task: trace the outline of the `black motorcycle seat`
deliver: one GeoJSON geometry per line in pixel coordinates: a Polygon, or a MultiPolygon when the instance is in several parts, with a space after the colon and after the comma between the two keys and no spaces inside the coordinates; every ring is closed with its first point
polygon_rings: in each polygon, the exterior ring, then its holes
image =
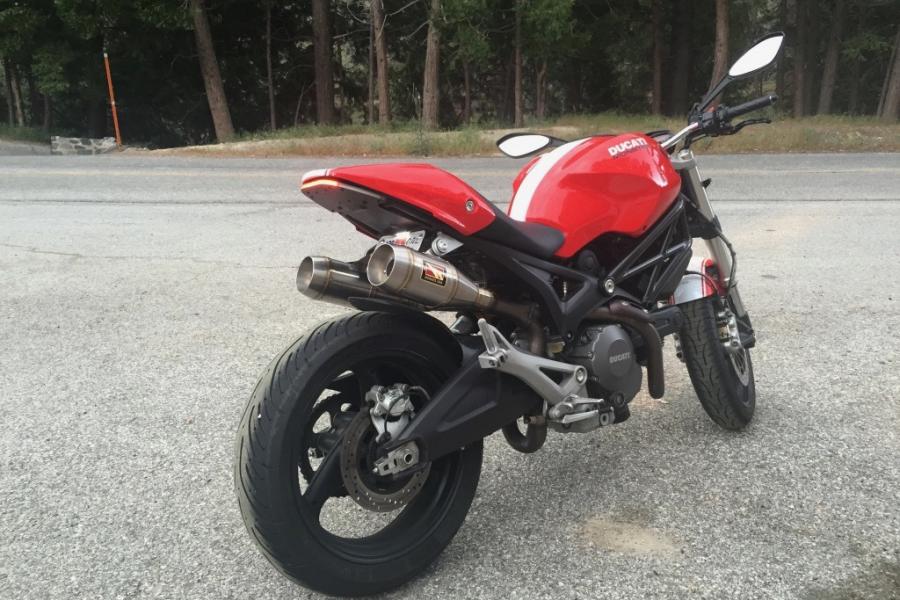
{"type": "Polygon", "coordinates": [[[494,206],[495,219],[485,228],[476,233],[475,237],[502,244],[542,259],[550,259],[563,244],[565,237],[562,232],[554,228],[543,224],[523,222],[515,220],[499,209],[494,206]]]}

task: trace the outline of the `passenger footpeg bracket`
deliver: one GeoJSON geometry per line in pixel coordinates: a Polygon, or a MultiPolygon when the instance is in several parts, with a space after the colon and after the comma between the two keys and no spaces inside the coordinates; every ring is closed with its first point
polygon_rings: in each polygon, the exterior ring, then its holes
{"type": "Polygon", "coordinates": [[[483,319],[479,319],[478,326],[486,349],[477,358],[482,369],[493,369],[510,375],[520,380],[537,393],[551,406],[558,404],[573,396],[586,396],[585,386],[588,378],[587,370],[583,367],[549,359],[532,354],[520,349],[506,339],[498,330],[483,319]],[[544,372],[553,372],[561,377],[559,385],[544,372]]]}

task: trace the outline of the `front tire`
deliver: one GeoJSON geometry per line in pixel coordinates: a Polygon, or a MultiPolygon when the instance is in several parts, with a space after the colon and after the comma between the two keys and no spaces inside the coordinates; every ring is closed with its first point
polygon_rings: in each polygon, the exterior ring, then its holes
{"type": "Polygon", "coordinates": [[[720,327],[717,315],[723,307],[720,299],[713,297],[690,302],[681,306],[684,317],[684,324],[679,336],[685,361],[693,386],[704,409],[712,420],[725,429],[740,430],[749,424],[754,414],[756,397],[753,370],[749,350],[742,348],[739,352],[731,353],[725,349],[719,333],[720,327]]]}
{"type": "MultiPolygon", "coordinates": [[[[353,501],[344,487],[340,457],[344,437],[361,423],[353,418],[365,408],[364,393],[375,384],[409,383],[434,393],[458,366],[458,353],[447,345],[447,338],[434,335],[434,321],[428,315],[375,313],[359,313],[322,324],[310,334],[299,339],[268,367],[252,394],[240,424],[236,445],[235,486],[245,525],[265,556],[286,576],[313,590],[330,595],[353,596],[381,593],[409,581],[437,557],[462,525],[476,491],[482,460],[482,445],[480,441],[432,463],[423,484],[396,514],[369,511],[353,501]],[[350,522],[377,531],[334,532],[350,522]]],[[[388,489],[398,481],[379,481],[371,484],[388,489]]]]}

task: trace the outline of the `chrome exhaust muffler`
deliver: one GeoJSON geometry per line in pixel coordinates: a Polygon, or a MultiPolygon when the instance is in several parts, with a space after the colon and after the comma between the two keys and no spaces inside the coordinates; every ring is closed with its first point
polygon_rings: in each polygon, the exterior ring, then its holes
{"type": "Polygon", "coordinates": [[[387,299],[402,302],[413,302],[426,308],[470,308],[487,310],[498,304],[493,293],[479,286],[447,261],[400,246],[381,244],[371,254],[364,273],[356,265],[324,257],[307,257],[302,261],[297,274],[297,289],[309,298],[347,306],[351,297],[387,299]]]}
{"type": "Polygon", "coordinates": [[[410,300],[430,308],[475,308],[485,310],[495,306],[495,299],[493,293],[481,287],[459,271],[454,265],[440,258],[415,251],[407,247],[388,244],[381,244],[375,248],[369,260],[366,271],[369,283],[378,291],[383,291],[390,295],[410,300]]]}
{"type": "Polygon", "coordinates": [[[528,332],[530,351],[535,354],[543,353],[544,332],[538,320],[534,318],[532,307],[496,298],[493,293],[479,286],[450,263],[438,257],[423,254],[405,247],[382,244],[374,248],[364,273],[357,265],[323,257],[306,257],[301,263],[297,276],[297,286],[299,291],[313,300],[319,300],[350,307],[349,297],[374,298],[403,303],[415,303],[419,308],[478,309],[504,315],[512,319],[528,332]]]}
{"type": "Polygon", "coordinates": [[[386,296],[374,288],[367,280],[364,272],[347,263],[326,257],[315,256],[303,258],[297,274],[297,289],[306,296],[314,300],[320,300],[344,306],[351,306],[347,298],[354,297],[370,298],[386,296]]]}

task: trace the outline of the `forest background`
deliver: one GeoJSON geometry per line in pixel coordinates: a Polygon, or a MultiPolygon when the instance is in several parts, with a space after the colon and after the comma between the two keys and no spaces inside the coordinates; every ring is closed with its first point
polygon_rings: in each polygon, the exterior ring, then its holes
{"type": "MultiPolygon", "coordinates": [[[[426,138],[430,131],[462,131],[444,153],[478,152],[485,142],[477,132],[511,127],[572,128],[577,132],[680,125],[691,106],[753,41],[769,31],[786,31],[787,45],[776,67],[727,91],[737,103],[764,91],[781,97],[777,110],[787,125],[774,150],[793,142],[803,149],[863,149],[879,149],[900,150],[900,0],[183,0],[0,0],[0,137],[39,140],[51,133],[97,137],[111,134],[112,124],[102,53],[109,53],[123,137],[128,144],[167,147],[262,138],[315,138],[354,135],[406,134],[407,143],[369,148],[407,153],[441,153],[440,137],[426,138]]],[[[764,140],[747,137],[750,147],[764,140]]],[[[312,146],[313,150],[328,152],[329,146],[312,146]]]]}

